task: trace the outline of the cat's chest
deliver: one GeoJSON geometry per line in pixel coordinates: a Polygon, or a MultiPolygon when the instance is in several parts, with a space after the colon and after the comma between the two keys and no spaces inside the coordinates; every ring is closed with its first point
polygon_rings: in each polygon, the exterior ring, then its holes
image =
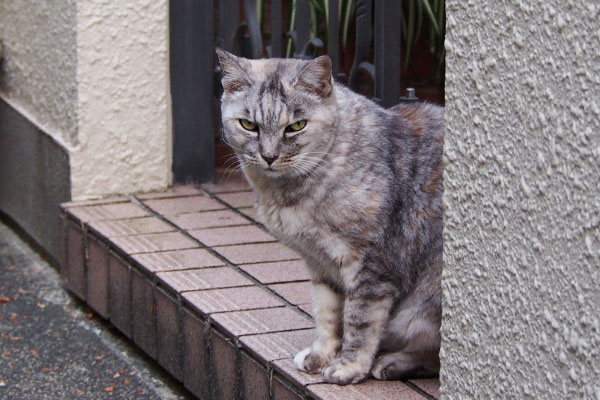
{"type": "Polygon", "coordinates": [[[330,226],[323,221],[316,206],[309,201],[304,204],[286,207],[272,202],[258,202],[258,213],[263,223],[276,237],[299,251],[305,258],[314,259],[323,263],[340,265],[351,256],[352,250],[344,238],[333,232],[330,226]]]}

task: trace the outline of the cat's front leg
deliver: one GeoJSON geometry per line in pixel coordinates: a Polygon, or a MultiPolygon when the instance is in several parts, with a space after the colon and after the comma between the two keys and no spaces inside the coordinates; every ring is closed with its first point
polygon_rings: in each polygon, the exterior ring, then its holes
{"type": "Polygon", "coordinates": [[[393,296],[384,294],[385,289],[370,288],[369,290],[362,290],[358,288],[347,295],[344,306],[343,319],[343,338],[342,349],[337,358],[332,361],[323,371],[323,375],[328,382],[343,385],[360,382],[368,376],[381,341],[393,302],[393,296]]]}
{"type": "Polygon", "coordinates": [[[297,354],[294,359],[294,363],[299,370],[312,373],[318,373],[335,358],[341,346],[342,311],[343,305],[343,297],[326,284],[322,282],[317,282],[313,281],[312,292],[312,306],[316,329],[316,339],[312,345],[306,348],[297,354]]]}

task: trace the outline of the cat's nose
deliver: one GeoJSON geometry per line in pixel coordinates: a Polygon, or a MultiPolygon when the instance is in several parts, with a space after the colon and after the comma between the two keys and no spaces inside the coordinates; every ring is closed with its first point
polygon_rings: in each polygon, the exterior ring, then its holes
{"type": "Polygon", "coordinates": [[[261,156],[266,162],[269,166],[278,158],[278,155],[271,156],[267,156],[263,154],[261,154],[261,156]]]}

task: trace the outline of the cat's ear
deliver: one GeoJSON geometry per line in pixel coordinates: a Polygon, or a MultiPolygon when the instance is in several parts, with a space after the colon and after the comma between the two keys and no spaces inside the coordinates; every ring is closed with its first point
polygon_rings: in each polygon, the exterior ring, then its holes
{"type": "Polygon", "coordinates": [[[222,85],[226,93],[231,93],[242,90],[252,85],[247,72],[248,65],[247,64],[247,60],[243,59],[221,49],[217,48],[216,51],[222,71],[222,85]]]}
{"type": "Polygon", "coordinates": [[[294,86],[318,95],[322,97],[327,97],[331,94],[332,86],[332,78],[331,74],[332,70],[332,66],[331,59],[325,55],[316,58],[308,63],[301,71],[295,79],[294,86]]]}

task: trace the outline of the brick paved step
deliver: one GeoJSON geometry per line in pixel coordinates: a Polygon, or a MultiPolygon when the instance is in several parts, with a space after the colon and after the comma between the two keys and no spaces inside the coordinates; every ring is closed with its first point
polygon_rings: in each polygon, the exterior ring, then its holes
{"type": "Polygon", "coordinates": [[[70,290],[127,336],[200,399],[228,399],[408,399],[439,398],[439,383],[437,379],[385,382],[370,380],[361,384],[342,387],[325,383],[320,375],[305,374],[294,369],[292,359],[295,353],[310,344],[314,334],[309,301],[309,276],[298,254],[274,240],[255,219],[250,188],[242,179],[231,179],[223,184],[202,186],[177,186],[165,192],[79,203],[74,202],[63,204],[63,258],[61,273],[70,290]]]}

